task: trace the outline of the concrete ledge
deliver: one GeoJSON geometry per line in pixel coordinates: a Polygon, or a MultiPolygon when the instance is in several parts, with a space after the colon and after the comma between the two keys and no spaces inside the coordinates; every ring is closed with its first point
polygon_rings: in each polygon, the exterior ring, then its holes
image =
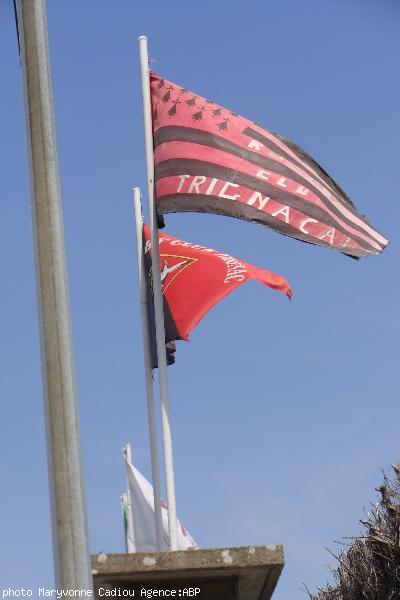
{"type": "Polygon", "coordinates": [[[204,600],[267,600],[271,598],[284,564],[283,547],[279,546],[263,546],[193,550],[172,552],[159,552],[126,554],[96,555],[92,556],[92,564],[95,594],[96,598],[124,597],[147,598],[173,597],[178,599],[188,597],[204,600]]]}

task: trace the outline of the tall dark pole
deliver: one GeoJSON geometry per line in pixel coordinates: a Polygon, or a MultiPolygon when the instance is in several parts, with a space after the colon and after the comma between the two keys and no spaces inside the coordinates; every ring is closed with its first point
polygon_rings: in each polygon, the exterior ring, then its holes
{"type": "Polygon", "coordinates": [[[54,564],[57,589],[90,590],[91,586],[87,533],[87,526],[80,452],[79,427],[75,385],[75,378],[62,212],[59,173],[48,42],[45,0],[18,0],[18,16],[25,102],[31,193],[31,203],[35,257],[41,347],[50,495],[51,499],[54,564]]]}

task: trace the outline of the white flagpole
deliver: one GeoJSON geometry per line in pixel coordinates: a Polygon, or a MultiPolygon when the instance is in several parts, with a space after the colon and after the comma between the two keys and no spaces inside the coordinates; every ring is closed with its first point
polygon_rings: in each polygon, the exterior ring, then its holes
{"type": "Polygon", "coordinates": [[[148,304],[143,245],[143,223],[140,188],[136,187],[133,189],[134,195],[134,204],[136,231],[137,251],[140,292],[140,300],[143,344],[147,401],[148,421],[150,440],[151,459],[154,496],[154,506],[156,530],[157,547],[160,552],[162,549],[162,523],[161,500],[160,471],[158,455],[157,432],[155,411],[150,342],[150,337],[148,317],[148,304]]]}
{"type": "Polygon", "coordinates": [[[171,429],[170,423],[167,367],[165,347],[165,336],[162,293],[157,218],[154,202],[154,167],[151,107],[147,43],[145,35],[138,38],[140,53],[140,57],[145,139],[148,195],[152,250],[152,265],[155,315],[158,367],[161,402],[163,437],[163,443],[168,509],[168,520],[170,543],[170,550],[178,550],[176,506],[171,429]]]}

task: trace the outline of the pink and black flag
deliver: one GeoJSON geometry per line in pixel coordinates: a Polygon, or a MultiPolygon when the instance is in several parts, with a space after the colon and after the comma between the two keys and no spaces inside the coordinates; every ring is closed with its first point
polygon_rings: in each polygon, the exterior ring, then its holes
{"type": "Polygon", "coordinates": [[[303,150],[292,142],[204,98],[151,73],[150,77],[155,157],[155,193],[157,210],[161,221],[163,214],[174,212],[208,212],[231,216],[262,224],[291,237],[314,244],[330,247],[355,258],[382,252],[388,242],[357,210],[352,202],[338,184],[303,150]]]}
{"type": "MultiPolygon", "coordinates": [[[[271,288],[291,297],[291,290],[287,281],[282,277],[264,269],[259,268],[221,252],[195,244],[183,241],[166,234],[159,233],[160,262],[166,341],[167,364],[174,363],[175,340],[188,340],[188,335],[214,306],[228,294],[250,279],[256,280],[271,288]]],[[[148,285],[148,297],[151,297],[151,244],[149,227],[144,225],[144,254],[148,285]]],[[[157,357],[155,341],[154,315],[150,314],[149,320],[152,349],[152,367],[157,367],[157,357]]],[[[154,304],[149,300],[150,310],[154,304]]]]}

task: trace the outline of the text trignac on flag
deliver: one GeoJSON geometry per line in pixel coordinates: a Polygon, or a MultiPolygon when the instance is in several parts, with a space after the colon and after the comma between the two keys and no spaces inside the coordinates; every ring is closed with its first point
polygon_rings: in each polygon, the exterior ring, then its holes
{"type": "Polygon", "coordinates": [[[381,252],[388,242],[356,209],[353,203],[337,183],[303,150],[292,142],[204,98],[151,73],[150,78],[155,156],[156,204],[159,216],[172,212],[208,212],[231,216],[262,224],[291,237],[314,244],[330,247],[356,258],[381,252]]]}
{"type": "MultiPolygon", "coordinates": [[[[269,287],[286,294],[290,299],[291,289],[285,278],[264,269],[256,267],[222,252],[181,240],[161,232],[159,236],[160,252],[160,264],[167,351],[167,364],[174,362],[171,353],[171,344],[176,340],[187,340],[189,332],[193,330],[207,312],[228,294],[250,279],[257,280],[269,287]]],[[[151,244],[149,227],[145,224],[144,229],[145,246],[144,251],[146,273],[149,275],[151,270],[151,244]]],[[[152,350],[152,366],[157,367],[157,358],[155,342],[154,314],[149,314],[149,320],[152,350]]],[[[153,305],[151,299],[151,277],[147,275],[150,310],[153,305]]]]}

